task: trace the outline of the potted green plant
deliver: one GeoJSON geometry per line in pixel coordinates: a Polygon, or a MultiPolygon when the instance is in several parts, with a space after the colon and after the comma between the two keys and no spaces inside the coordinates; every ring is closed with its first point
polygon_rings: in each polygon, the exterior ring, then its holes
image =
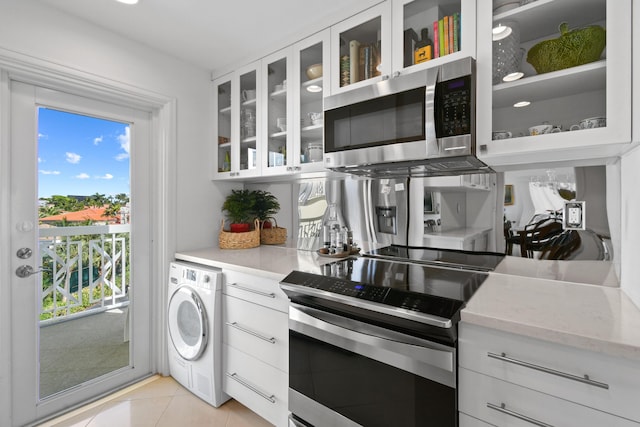
{"type": "Polygon", "coordinates": [[[260,222],[262,228],[270,228],[272,223],[266,220],[280,211],[279,203],[276,197],[270,192],[262,190],[255,190],[254,192],[255,202],[253,206],[253,212],[260,222]]]}
{"type": "Polygon", "coordinates": [[[251,223],[256,216],[254,208],[256,199],[254,191],[245,189],[241,190],[233,190],[226,198],[222,206],[222,210],[225,211],[230,222],[230,232],[245,232],[250,231],[251,223]]]}

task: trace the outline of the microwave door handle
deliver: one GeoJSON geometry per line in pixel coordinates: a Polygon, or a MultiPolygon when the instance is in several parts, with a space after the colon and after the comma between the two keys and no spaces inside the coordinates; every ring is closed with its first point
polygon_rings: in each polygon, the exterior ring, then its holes
{"type": "Polygon", "coordinates": [[[436,123],[435,112],[436,87],[439,71],[439,67],[435,67],[435,68],[428,70],[427,77],[425,99],[425,131],[426,141],[436,141],[436,134],[435,121],[436,123]]]}

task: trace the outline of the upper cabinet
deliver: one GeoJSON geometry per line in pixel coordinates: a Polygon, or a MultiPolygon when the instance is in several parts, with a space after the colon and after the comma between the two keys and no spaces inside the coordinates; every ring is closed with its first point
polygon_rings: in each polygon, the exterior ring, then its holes
{"type": "Polygon", "coordinates": [[[330,54],[330,30],[327,29],[297,43],[293,47],[293,69],[292,82],[294,90],[293,95],[293,120],[294,142],[292,152],[293,172],[315,172],[324,170],[323,157],[324,152],[323,131],[324,127],[323,108],[323,97],[330,95],[330,88],[328,75],[330,54]]]}
{"type": "Polygon", "coordinates": [[[453,60],[468,56],[475,57],[476,38],[476,2],[472,0],[392,0],[392,73],[398,73],[411,72],[429,67],[440,65],[444,62],[453,60]]]}
{"type": "Polygon", "coordinates": [[[258,140],[262,127],[261,104],[257,102],[257,98],[262,92],[262,83],[259,77],[260,62],[258,61],[242,68],[229,75],[216,79],[213,84],[214,90],[214,111],[216,115],[213,127],[217,145],[217,149],[213,150],[214,156],[213,163],[214,167],[213,176],[218,179],[231,178],[244,178],[258,176],[261,172],[261,154],[259,148],[258,140]]]}
{"type": "Polygon", "coordinates": [[[477,140],[479,157],[493,167],[523,164],[565,161],[584,162],[603,161],[618,155],[630,145],[631,137],[631,0],[536,0],[513,5],[510,1],[478,2],[477,41],[477,140]]]}
{"type": "Polygon", "coordinates": [[[391,72],[391,1],[386,1],[370,8],[331,27],[331,69],[329,74],[331,81],[331,90],[333,94],[379,81],[385,76],[389,76],[391,72]]]}
{"type": "Polygon", "coordinates": [[[290,83],[292,72],[291,49],[287,48],[262,59],[261,64],[260,78],[265,89],[259,96],[259,103],[263,108],[259,109],[262,116],[262,121],[265,125],[260,139],[261,143],[260,147],[262,167],[262,175],[270,175],[286,173],[286,168],[293,163],[287,154],[291,151],[293,140],[293,118],[292,91],[290,83]]]}

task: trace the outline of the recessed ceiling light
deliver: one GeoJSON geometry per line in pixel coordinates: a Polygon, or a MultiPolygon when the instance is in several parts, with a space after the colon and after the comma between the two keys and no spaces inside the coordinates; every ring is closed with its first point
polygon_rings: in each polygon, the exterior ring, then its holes
{"type": "Polygon", "coordinates": [[[309,85],[306,89],[308,90],[306,91],[317,93],[315,92],[320,92],[323,90],[321,86],[317,85],[313,84],[315,85],[309,85]]]}
{"type": "Polygon", "coordinates": [[[136,4],[140,1],[138,0],[115,0],[121,3],[131,5],[136,4]]]}
{"type": "Polygon", "coordinates": [[[501,40],[509,36],[512,32],[512,28],[503,24],[498,24],[497,26],[493,27],[492,32],[492,37],[493,41],[496,41],[501,40]]]}
{"type": "Polygon", "coordinates": [[[516,81],[517,80],[523,77],[525,75],[521,72],[515,72],[508,74],[503,77],[503,81],[508,82],[516,81]]]}
{"type": "Polygon", "coordinates": [[[529,101],[518,101],[520,102],[516,102],[513,106],[517,108],[528,106],[532,103],[529,101]]]}

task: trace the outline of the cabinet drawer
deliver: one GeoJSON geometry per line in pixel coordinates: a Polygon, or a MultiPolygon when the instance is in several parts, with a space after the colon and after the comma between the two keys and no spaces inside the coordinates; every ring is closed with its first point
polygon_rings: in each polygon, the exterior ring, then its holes
{"type": "Polygon", "coordinates": [[[492,425],[463,413],[459,413],[459,427],[492,427],[492,425]]]}
{"type": "Polygon", "coordinates": [[[459,410],[465,413],[494,425],[503,427],[516,426],[528,427],[535,425],[543,427],[548,426],[603,427],[638,427],[637,423],[542,393],[538,392],[462,368],[459,372],[459,410]]]}
{"type": "Polygon", "coordinates": [[[287,297],[281,289],[277,281],[239,272],[228,270],[223,270],[223,293],[230,295],[283,312],[288,313],[289,301],[287,297]]]}
{"type": "Polygon", "coordinates": [[[288,414],[288,378],[287,374],[236,349],[227,345],[223,345],[223,391],[271,423],[277,426],[286,426],[288,414]]]}
{"type": "Polygon", "coordinates": [[[227,295],[223,296],[223,342],[257,358],[275,367],[284,372],[288,372],[288,315],[284,313],[227,295]]]}
{"type": "Polygon", "coordinates": [[[459,363],[462,367],[587,406],[640,422],[640,389],[637,382],[640,377],[640,362],[619,358],[482,327],[462,322],[459,328],[459,363]]]}

